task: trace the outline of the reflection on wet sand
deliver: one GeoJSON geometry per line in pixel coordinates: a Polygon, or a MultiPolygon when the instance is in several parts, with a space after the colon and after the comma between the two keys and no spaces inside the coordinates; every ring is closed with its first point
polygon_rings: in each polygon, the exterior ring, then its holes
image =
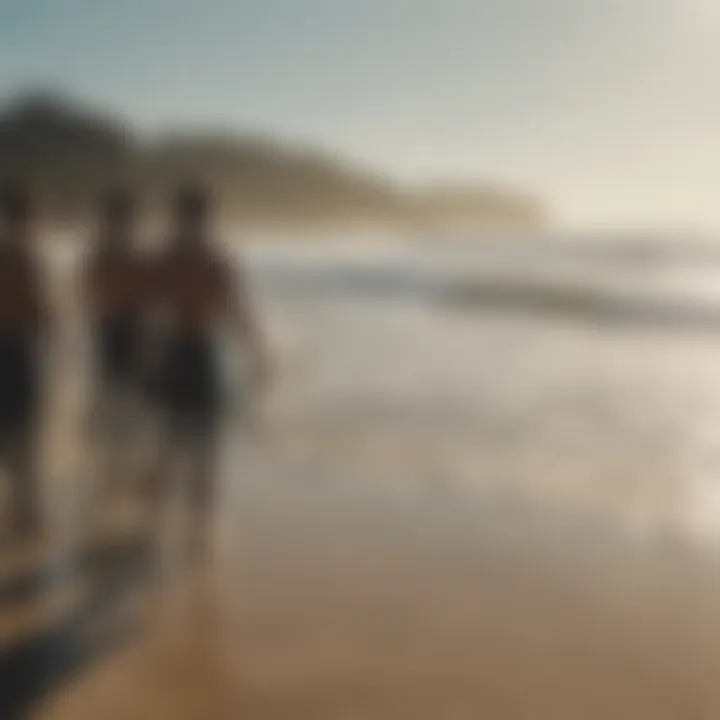
{"type": "Polygon", "coordinates": [[[470,508],[460,498],[409,503],[351,495],[329,499],[325,492],[298,497],[288,485],[284,502],[258,488],[236,493],[237,513],[221,526],[213,565],[193,571],[186,568],[157,577],[152,619],[131,640],[48,705],[44,718],[109,718],[291,717],[471,717],[486,713],[496,717],[681,718],[716,711],[715,678],[718,641],[715,622],[720,595],[712,565],[677,547],[638,546],[615,540],[601,529],[585,533],[563,525],[563,515],[541,517],[505,501],[486,499],[482,510],[470,508]]]}
{"type": "MultiPolygon", "coordinates": [[[[281,298],[268,294],[269,311],[291,330],[285,340],[297,365],[286,367],[266,422],[253,437],[234,427],[225,446],[223,487],[212,550],[204,565],[187,563],[169,525],[151,557],[143,552],[141,524],[110,532],[110,550],[77,551],[87,540],[50,553],[46,572],[19,571],[0,581],[1,610],[73,591],[35,623],[3,624],[2,678],[15,676],[7,702],[47,720],[188,718],[480,718],[551,720],[715,718],[720,712],[716,678],[720,660],[720,574],[715,555],[720,504],[716,489],[720,346],[713,337],[564,325],[538,317],[458,313],[402,300],[281,298]]],[[[72,508],[84,482],[77,476],[54,485],[54,507],[72,508]]],[[[68,509],[55,518],[54,532],[66,537],[74,515],[68,509]]]]}
{"type": "Polygon", "coordinates": [[[10,681],[0,697],[0,714],[4,717],[23,717],[47,695],[61,687],[87,666],[98,660],[117,645],[130,631],[120,622],[119,613],[137,578],[142,575],[143,564],[136,549],[124,547],[119,548],[99,548],[85,557],[77,558],[60,573],[53,573],[44,567],[12,579],[0,588],[0,610],[4,611],[20,604],[30,604],[58,590],[60,585],[78,583],[83,588],[69,610],[56,617],[45,615],[26,636],[11,642],[0,651],[0,675],[10,681]]]}

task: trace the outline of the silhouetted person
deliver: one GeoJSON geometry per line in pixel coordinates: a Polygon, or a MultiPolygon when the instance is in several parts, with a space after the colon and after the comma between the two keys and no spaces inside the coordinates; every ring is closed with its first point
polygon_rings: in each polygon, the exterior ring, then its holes
{"type": "Polygon", "coordinates": [[[48,319],[41,268],[33,247],[33,215],[29,193],[20,187],[8,186],[0,191],[0,459],[7,473],[10,486],[10,531],[13,538],[19,539],[32,535],[40,528],[41,518],[39,493],[37,431],[39,405],[41,398],[41,363],[42,345],[48,319]]]}
{"type": "Polygon", "coordinates": [[[171,464],[182,459],[188,472],[193,515],[192,540],[196,549],[204,542],[215,493],[215,467],[218,433],[225,398],[218,354],[219,350],[218,334],[229,324],[252,358],[256,382],[264,380],[267,367],[264,348],[247,292],[246,284],[231,260],[211,240],[211,204],[209,195],[201,188],[187,187],[175,195],[172,209],[173,225],[169,242],[156,261],[153,282],[155,311],[163,321],[158,366],[158,399],[163,432],[163,443],[156,476],[159,502],[167,486],[171,464]]]}
{"type": "Polygon", "coordinates": [[[127,470],[124,453],[128,453],[127,440],[136,423],[139,397],[139,374],[141,357],[142,319],[146,289],[146,263],[136,247],[136,203],[132,195],[123,190],[115,190],[104,196],[100,208],[97,235],[83,270],[84,309],[90,325],[94,379],[92,401],[91,429],[100,443],[100,448],[105,454],[105,465],[100,471],[108,489],[114,486],[107,474],[116,476],[127,470]]]}

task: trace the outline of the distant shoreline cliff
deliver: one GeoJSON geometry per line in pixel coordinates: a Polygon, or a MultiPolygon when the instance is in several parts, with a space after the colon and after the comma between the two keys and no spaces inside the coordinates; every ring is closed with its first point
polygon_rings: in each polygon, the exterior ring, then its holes
{"type": "Polygon", "coordinates": [[[167,136],[149,143],[127,124],[63,98],[43,94],[15,98],[0,106],[0,180],[21,179],[39,193],[50,217],[71,221],[87,218],[101,189],[120,183],[133,183],[152,211],[160,208],[168,192],[179,182],[193,178],[209,184],[217,194],[224,214],[234,221],[256,226],[300,225],[306,227],[330,224],[379,225],[427,230],[440,227],[534,229],[546,224],[546,209],[538,198],[502,187],[462,185],[430,186],[420,189],[407,189],[376,173],[364,171],[319,152],[256,137],[227,134],[198,133],[167,136]]]}

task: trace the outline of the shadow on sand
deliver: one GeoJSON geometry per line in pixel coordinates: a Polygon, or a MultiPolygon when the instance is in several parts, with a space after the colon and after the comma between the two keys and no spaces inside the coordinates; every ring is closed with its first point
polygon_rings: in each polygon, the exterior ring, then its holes
{"type": "Polygon", "coordinates": [[[80,554],[69,563],[67,572],[53,574],[44,566],[0,584],[0,612],[10,606],[40,598],[69,584],[78,583],[83,587],[82,597],[65,616],[29,637],[23,638],[8,646],[0,648],[0,717],[4,720],[20,720],[29,716],[34,708],[50,694],[106,653],[117,648],[131,633],[138,621],[123,617],[122,608],[149,575],[152,555],[150,542],[139,541],[117,545],[98,546],[80,554]]]}

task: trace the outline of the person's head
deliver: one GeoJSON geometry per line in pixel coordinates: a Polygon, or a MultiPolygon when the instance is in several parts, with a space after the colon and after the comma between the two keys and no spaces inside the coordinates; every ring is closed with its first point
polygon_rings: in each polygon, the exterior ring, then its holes
{"type": "Polygon", "coordinates": [[[187,184],[178,189],[172,198],[172,217],[175,230],[181,240],[199,243],[203,242],[205,233],[209,224],[212,207],[210,192],[199,184],[187,184]]]}
{"type": "Polygon", "coordinates": [[[136,201],[131,193],[123,189],[116,189],[108,192],[101,200],[100,215],[101,228],[107,242],[127,242],[130,238],[130,233],[135,222],[137,211],[136,201]]]}
{"type": "Polygon", "coordinates": [[[0,231],[14,237],[18,237],[24,234],[28,227],[32,218],[32,204],[29,191],[17,184],[8,184],[0,189],[0,231]]]}

